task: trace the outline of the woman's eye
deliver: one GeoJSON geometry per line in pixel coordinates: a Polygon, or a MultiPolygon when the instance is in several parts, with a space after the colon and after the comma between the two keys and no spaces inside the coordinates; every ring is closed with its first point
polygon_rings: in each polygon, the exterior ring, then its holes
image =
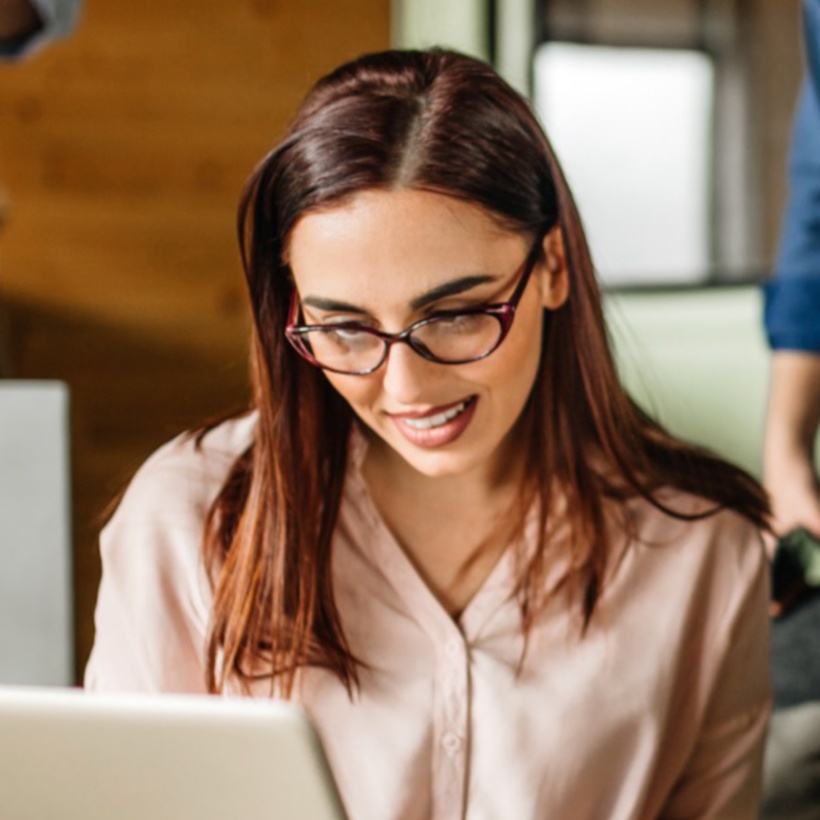
{"type": "Polygon", "coordinates": [[[333,343],[338,346],[347,348],[364,347],[372,343],[372,337],[368,334],[360,330],[348,328],[324,330],[326,337],[333,343]]]}
{"type": "Polygon", "coordinates": [[[436,324],[439,329],[443,331],[461,332],[468,331],[477,325],[478,316],[470,314],[454,314],[447,316],[443,316],[436,320],[436,324]]]}
{"type": "Polygon", "coordinates": [[[362,335],[361,331],[347,328],[339,328],[328,331],[336,337],[340,339],[354,339],[362,335]]]}

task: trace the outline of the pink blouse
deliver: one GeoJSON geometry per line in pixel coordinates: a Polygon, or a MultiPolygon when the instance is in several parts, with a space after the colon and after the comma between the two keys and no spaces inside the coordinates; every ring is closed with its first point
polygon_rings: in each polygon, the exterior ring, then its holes
{"type": "MultiPolygon", "coordinates": [[[[579,638],[577,615],[560,587],[536,622],[520,669],[523,641],[510,554],[504,555],[458,620],[452,619],[426,586],[377,513],[358,470],[364,446],[354,448],[334,545],[333,570],[339,610],[353,654],[365,660],[359,692],[351,700],[335,676],[320,668],[305,671],[298,697],[317,727],[351,820],[593,820],[648,820],[656,818],[757,818],[763,741],[769,712],[767,566],[758,532],[740,516],[727,511],[693,524],[671,519],[641,500],[631,503],[641,540],[615,545],[608,582],[587,634],[579,638]]],[[[218,426],[197,450],[191,439],[179,438],[164,446],[141,467],[101,537],[103,575],[96,611],[96,639],[84,682],[91,691],[204,692],[204,645],[210,609],[210,585],[199,553],[204,518],[234,459],[251,441],[255,419],[248,417],[218,426]]],[[[556,544],[549,583],[553,587],[566,570],[566,558],[556,544]]],[[[693,510],[698,500],[672,492],[666,501],[693,510]]]]}

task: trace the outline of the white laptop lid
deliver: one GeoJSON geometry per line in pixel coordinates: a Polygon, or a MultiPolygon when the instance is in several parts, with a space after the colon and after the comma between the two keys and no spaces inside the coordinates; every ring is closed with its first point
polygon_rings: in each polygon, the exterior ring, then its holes
{"type": "Polygon", "coordinates": [[[250,699],[185,696],[127,696],[87,694],[79,690],[0,687],[0,817],[16,820],[228,820],[343,820],[344,814],[316,734],[303,713],[291,704],[250,699]]]}

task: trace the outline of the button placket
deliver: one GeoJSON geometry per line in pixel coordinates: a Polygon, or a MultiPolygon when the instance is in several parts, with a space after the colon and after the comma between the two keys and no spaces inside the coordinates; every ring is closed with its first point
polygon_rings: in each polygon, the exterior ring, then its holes
{"type": "Polygon", "coordinates": [[[458,629],[451,623],[452,630],[447,630],[449,634],[443,635],[438,647],[436,722],[436,742],[439,752],[434,755],[434,795],[435,817],[445,819],[463,817],[465,809],[467,758],[469,723],[469,652],[460,634],[453,634],[458,629]]]}

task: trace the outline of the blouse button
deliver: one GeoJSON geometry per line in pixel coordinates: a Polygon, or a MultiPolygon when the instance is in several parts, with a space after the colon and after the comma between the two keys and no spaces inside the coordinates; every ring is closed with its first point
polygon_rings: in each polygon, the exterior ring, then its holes
{"type": "Polygon", "coordinates": [[[460,653],[461,647],[458,641],[454,639],[448,642],[446,646],[447,653],[452,657],[456,656],[460,653]]]}
{"type": "Polygon", "coordinates": [[[442,746],[449,755],[454,755],[459,752],[462,746],[462,742],[460,737],[454,733],[448,732],[442,737],[442,746]]]}

